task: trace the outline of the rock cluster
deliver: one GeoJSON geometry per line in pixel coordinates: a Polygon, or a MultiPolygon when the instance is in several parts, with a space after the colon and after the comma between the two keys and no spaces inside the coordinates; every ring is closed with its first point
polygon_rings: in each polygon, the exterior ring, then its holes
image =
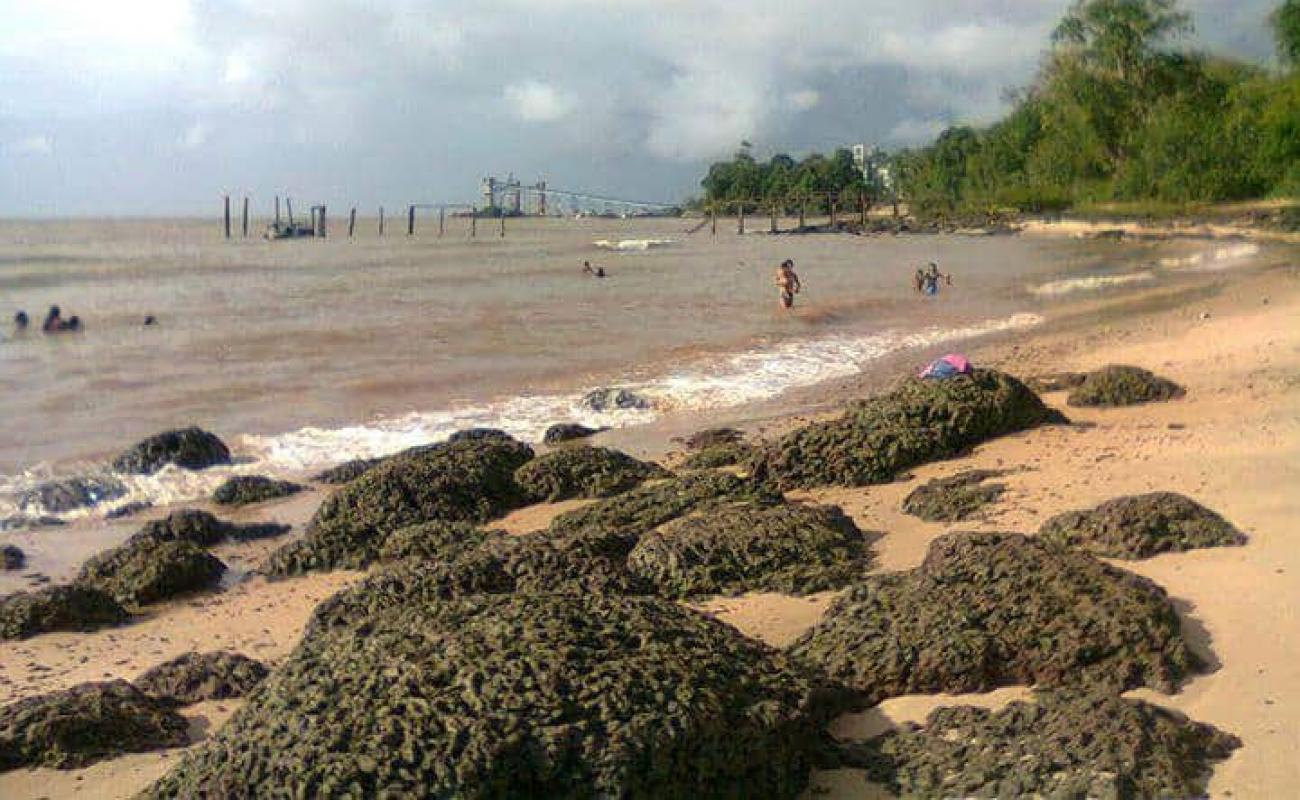
{"type": "Polygon", "coordinates": [[[264,569],[273,576],[291,575],[314,569],[358,568],[375,560],[386,536],[400,528],[431,521],[482,522],[527,503],[527,494],[515,481],[514,472],[534,456],[531,448],[502,434],[482,437],[459,438],[449,442],[409,450],[389,458],[351,482],[323,502],[308,527],[305,537],[273,553],[264,569]]]}
{"type": "Polygon", "coordinates": [[[583,446],[558,449],[523,464],[515,473],[515,479],[532,502],[556,502],[573,498],[603,498],[629,490],[646,480],[669,477],[670,473],[655,464],[640,461],[622,452],[608,448],[583,446]]]}
{"type": "Polygon", "coordinates": [[[181,540],[163,541],[157,539],[133,537],[128,543],[96,555],[84,563],[76,579],[76,584],[101,590],[127,606],[141,606],[217,586],[227,566],[196,543],[181,540]]]}
{"type": "Polygon", "coordinates": [[[260,662],[239,654],[225,651],[202,653],[190,652],[150,669],[134,682],[135,687],[150,697],[174,705],[186,705],[207,700],[225,699],[245,696],[269,674],[267,667],[260,662]]]}
{"type": "Polygon", "coordinates": [[[1177,384],[1139,367],[1124,365],[1110,365],[1086,374],[1085,378],[1068,396],[1067,403],[1072,406],[1092,406],[1115,407],[1180,398],[1185,394],[1185,390],[1177,384]]]}
{"type": "Polygon", "coordinates": [[[187,745],[187,721],[168,706],[142,693],[125,680],[82,684],[70,689],[20,700],[0,709],[0,771],[30,766],[70,769],[127,753],[143,752],[187,745]]]}
{"type": "Polygon", "coordinates": [[[437,602],[409,601],[370,614],[313,626],[287,661],[274,672],[230,722],[142,795],[151,798],[199,797],[253,798],[298,792],[313,796],[483,797],[797,797],[806,785],[810,769],[823,752],[822,725],[846,707],[846,694],[830,690],[782,655],[705,616],[660,599],[573,595],[476,595],[437,602]]]}
{"type": "Polygon", "coordinates": [[[152,474],[170,463],[180,467],[197,470],[216,465],[231,463],[230,451],[216,435],[195,427],[161,433],[143,440],[118,456],[113,462],[113,467],[117,472],[137,474],[152,474]]]}
{"type": "Polygon", "coordinates": [[[1047,406],[1016,378],[993,370],[977,369],[970,374],[942,380],[910,378],[885,394],[851,404],[840,419],[813,424],[793,432],[765,447],[754,459],[751,472],[759,478],[772,480],[783,489],[834,485],[855,486],[888,482],[904,469],[929,461],[951,457],[987,439],[1065,419],[1047,406]]]}
{"type": "Polygon", "coordinates": [[[1006,490],[1005,484],[985,482],[1006,473],[998,470],[972,470],[959,473],[949,477],[932,480],[912,491],[904,500],[902,508],[907,513],[932,522],[949,522],[967,519],[984,506],[996,501],[1006,490]]]}
{"type": "Polygon", "coordinates": [[[873,702],[889,697],[917,693],[986,691],[1003,685],[1098,686],[1120,691],[1143,685],[1171,692],[1200,664],[1182,636],[1179,620],[1165,592],[1152,581],[1109,566],[1091,556],[1018,534],[948,534],[933,542],[922,565],[914,571],[868,577],[855,585],[831,607],[822,621],[793,644],[790,651],[825,669],[830,676],[864,691],[873,702]]]}
{"type": "Polygon", "coordinates": [[[866,574],[872,556],[863,533],[837,507],[784,504],[773,506],[742,502],[714,506],[704,511],[674,520],[641,537],[626,559],[630,570],[655,588],[656,593],[668,597],[686,597],[711,594],[763,591],[802,594],[840,587],[866,574]]]}
{"type": "Polygon", "coordinates": [[[274,523],[257,523],[241,525],[222,520],[207,512],[194,509],[178,509],[164,518],[149,521],[135,534],[127,540],[128,544],[144,540],[161,541],[186,541],[202,547],[211,547],[226,540],[247,541],[280,535],[289,531],[290,526],[274,523]]]}
{"type": "Polygon", "coordinates": [[[1245,544],[1246,537],[1217,513],[1182,495],[1167,491],[1115,498],[1088,510],[1062,513],[1046,521],[1039,530],[1039,536],[1062,545],[1109,557],[1129,559],[1143,559],[1165,552],[1179,552],[1197,548],[1245,544]]]}
{"type": "Polygon", "coordinates": [[[944,707],[931,712],[923,728],[912,726],[865,743],[869,776],[904,797],[1013,797],[1096,798],[1148,797],[1185,798],[1206,796],[1211,762],[1225,759],[1242,744],[1236,737],[1156,706],[1111,695],[1062,690],[1038,693],[1034,702],[1016,702],[996,713],[973,707],[944,707]]]}
{"type": "Polygon", "coordinates": [[[627,389],[615,387],[595,390],[588,393],[583,397],[581,403],[584,407],[594,411],[600,412],[624,410],[640,410],[650,408],[651,404],[647,399],[627,389]]]}
{"type": "Polygon", "coordinates": [[[52,586],[30,592],[22,591],[0,597],[0,639],[19,639],[42,633],[61,631],[90,631],[102,627],[125,622],[130,615],[112,596],[100,590],[76,585],[66,586],[52,586]]]}
{"type": "Polygon", "coordinates": [[[293,495],[302,491],[305,487],[289,481],[278,480],[262,476],[236,476],[229,479],[216,489],[213,495],[213,501],[219,505],[240,506],[293,495]]]}

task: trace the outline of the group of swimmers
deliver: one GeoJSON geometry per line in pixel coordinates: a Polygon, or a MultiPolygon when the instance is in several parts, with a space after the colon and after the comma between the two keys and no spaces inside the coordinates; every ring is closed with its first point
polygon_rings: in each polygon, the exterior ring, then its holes
{"type": "MultiPolygon", "coordinates": [[[[51,306],[40,329],[47,334],[81,331],[82,327],[79,317],[74,315],[64,320],[59,306],[51,306]]],[[[15,333],[25,332],[29,326],[30,321],[26,311],[20,310],[13,317],[15,333]]]]}

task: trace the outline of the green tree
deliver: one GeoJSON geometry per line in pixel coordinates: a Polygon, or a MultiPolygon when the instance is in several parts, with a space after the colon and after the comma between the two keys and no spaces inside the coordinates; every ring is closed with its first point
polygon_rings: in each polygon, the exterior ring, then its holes
{"type": "Polygon", "coordinates": [[[1141,82],[1145,78],[1146,70],[1161,43],[1174,36],[1192,31],[1190,15],[1176,9],[1177,0],[1077,0],[1052,34],[1053,43],[1076,51],[1090,68],[1123,81],[1141,82]]]}
{"type": "Polygon", "coordinates": [[[1300,0],[1286,0],[1274,11],[1270,18],[1276,38],[1279,54],[1284,63],[1295,65],[1300,65],[1300,0]]]}

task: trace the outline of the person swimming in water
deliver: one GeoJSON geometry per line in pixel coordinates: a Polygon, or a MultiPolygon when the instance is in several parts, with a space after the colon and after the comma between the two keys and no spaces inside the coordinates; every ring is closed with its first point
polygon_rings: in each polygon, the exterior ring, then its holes
{"type": "Polygon", "coordinates": [[[774,282],[778,286],[781,306],[785,309],[792,308],[795,295],[801,291],[801,282],[794,270],[794,261],[787,259],[777,268],[774,282]]]}
{"type": "Polygon", "coordinates": [[[25,332],[29,325],[29,318],[27,314],[24,310],[19,310],[14,316],[13,320],[15,333],[25,332]]]}
{"type": "Polygon", "coordinates": [[[41,330],[45,333],[73,332],[81,329],[81,320],[75,315],[66,320],[61,317],[61,309],[57,306],[51,306],[43,323],[41,330]]]}

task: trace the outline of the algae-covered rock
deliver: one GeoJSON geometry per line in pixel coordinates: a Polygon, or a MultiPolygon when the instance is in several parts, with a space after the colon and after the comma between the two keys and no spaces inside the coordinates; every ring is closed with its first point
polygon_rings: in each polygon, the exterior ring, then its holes
{"type": "Polygon", "coordinates": [[[20,639],[43,633],[59,631],[88,631],[125,622],[129,617],[128,612],[110,595],[100,590],[76,585],[48,586],[35,591],[22,591],[0,597],[0,639],[20,639]]]}
{"type": "Polygon", "coordinates": [[[922,565],[914,571],[866,577],[833,604],[822,621],[793,644],[790,651],[827,670],[828,674],[866,692],[873,701],[903,694],[986,691],[1003,685],[1102,686],[1119,691],[1145,685],[1170,693],[1200,664],[1184,640],[1176,613],[1164,590],[1149,580],[1104,564],[1091,556],[1017,534],[949,534],[934,541],[922,565]]]}
{"type": "Polygon", "coordinates": [[[654,586],[659,594],[672,597],[752,591],[769,591],[800,595],[840,587],[864,575],[870,564],[871,553],[862,532],[837,507],[782,504],[774,506],[742,502],[715,506],[704,511],[674,520],[641,537],[626,559],[630,570],[654,586]]]}
{"type": "Polygon", "coordinates": [[[301,492],[305,487],[289,481],[278,480],[262,476],[236,476],[229,479],[216,489],[213,495],[213,501],[219,505],[238,506],[262,502],[268,500],[290,496],[301,492]]]}
{"type": "Polygon", "coordinates": [[[1117,497],[1089,510],[1066,512],[1047,520],[1040,529],[1039,536],[1050,541],[1103,556],[1128,559],[1142,559],[1165,552],[1180,552],[1196,548],[1245,544],[1246,537],[1217,513],[1182,495],[1168,492],[1157,492],[1142,495],[1117,497]]]}
{"type": "Polygon", "coordinates": [[[90,507],[102,502],[120,498],[127,493],[126,486],[116,479],[109,476],[84,476],[46,482],[20,494],[17,500],[19,507],[25,510],[33,509],[50,514],[61,514],[78,509],[90,507]]]}
{"type": "Polygon", "coordinates": [[[945,478],[934,479],[912,491],[905,499],[902,507],[905,512],[932,522],[949,522],[967,519],[984,506],[995,501],[1004,493],[1006,486],[1000,483],[985,483],[989,479],[1006,474],[998,470],[970,470],[945,478]]]}
{"type": "Polygon", "coordinates": [[[289,531],[291,526],[274,523],[257,523],[242,525],[222,520],[207,512],[195,509],[178,509],[164,518],[149,521],[135,534],[127,540],[128,544],[149,540],[157,542],[172,541],[186,541],[202,547],[210,547],[228,539],[238,541],[248,541],[280,535],[289,531]]]}
{"type": "Polygon", "coordinates": [[[530,447],[507,437],[493,435],[480,438],[469,438],[411,450],[389,458],[336,492],[322,504],[309,524],[305,538],[273,553],[266,566],[267,573],[278,577],[316,569],[358,568],[375,560],[386,536],[397,529],[425,522],[436,521],[480,523],[527,503],[527,495],[514,479],[514,471],[534,456],[530,447]]]}
{"type": "Polygon", "coordinates": [[[559,449],[524,463],[515,473],[515,480],[534,502],[556,502],[577,497],[594,498],[608,497],[628,490],[649,479],[670,477],[670,473],[657,465],[640,461],[620,451],[601,447],[575,447],[559,449]]]}
{"type": "Polygon", "coordinates": [[[152,503],[148,501],[129,501],[106,512],[105,519],[114,520],[124,518],[138,514],[153,507],[152,503]]]}
{"type": "Polygon", "coordinates": [[[1065,371],[1065,372],[1046,373],[1025,378],[1024,383],[1032,390],[1039,393],[1062,391],[1076,388],[1082,384],[1086,377],[1086,373],[1065,371]]]}
{"type": "Polygon", "coordinates": [[[1065,419],[1015,378],[993,370],[977,369],[970,374],[942,380],[910,378],[883,395],[851,404],[840,419],[813,424],[795,431],[765,447],[753,461],[751,472],[758,478],[772,480],[783,489],[834,485],[857,486],[892,481],[900,471],[924,462],[951,457],[987,439],[1065,419]]]}
{"type": "Polygon", "coordinates": [[[333,485],[341,485],[351,482],[379,464],[384,459],[378,458],[351,460],[325,470],[313,476],[312,481],[333,485]]]}
{"type": "Polygon", "coordinates": [[[1241,744],[1240,740],[1209,725],[1191,721],[1181,714],[1140,701],[1108,694],[1067,691],[1037,692],[1034,702],[1017,701],[998,712],[965,706],[939,708],[931,713],[923,727],[911,726],[865,743],[870,777],[904,797],[1204,798],[1212,762],[1227,758],[1241,744]]]}
{"type": "Polygon", "coordinates": [[[0,545],[0,570],[9,571],[20,569],[24,566],[26,559],[25,553],[17,546],[10,544],[0,545]]]}
{"type": "Polygon", "coordinates": [[[129,607],[145,605],[181,595],[211,588],[218,585],[227,565],[191,541],[161,541],[149,538],[139,538],[95,556],[85,562],[76,579],[77,584],[102,590],[129,607]]]}
{"type": "Polygon", "coordinates": [[[1088,373],[1080,385],[1071,392],[1066,401],[1070,406],[1092,406],[1115,407],[1180,398],[1185,395],[1185,390],[1177,384],[1141,368],[1125,365],[1108,365],[1098,370],[1088,373]]]}
{"type": "Polygon", "coordinates": [[[488,534],[482,529],[470,523],[435,521],[398,529],[387,536],[379,551],[379,558],[384,561],[396,561],[411,558],[427,561],[449,561],[462,552],[478,547],[488,534]]]}
{"type": "Polygon", "coordinates": [[[203,701],[242,697],[252,691],[269,673],[268,668],[260,662],[237,653],[225,651],[202,653],[190,652],[150,669],[133,683],[145,695],[170,704],[185,705],[203,701]]]}
{"type": "Polygon", "coordinates": [[[415,601],[387,606],[369,615],[315,623],[296,650],[214,737],[188,753],[176,768],[144,793],[147,798],[249,798],[286,795],[392,797],[732,797],[797,798],[825,744],[821,726],[845,708],[847,698],[772,650],[727,626],[666,600],[567,594],[547,595],[478,595],[431,602],[415,601]]]}
{"type": "Polygon", "coordinates": [[[196,470],[216,465],[230,463],[230,452],[224,443],[215,435],[196,427],[167,431],[145,439],[118,456],[113,462],[113,468],[120,473],[150,474],[169,464],[196,470]]]}
{"type": "Polygon", "coordinates": [[[543,436],[543,442],[549,445],[558,444],[579,439],[587,438],[601,432],[605,428],[592,428],[576,423],[558,423],[548,427],[543,436]]]}
{"type": "Polygon", "coordinates": [[[743,443],[714,444],[690,454],[682,463],[682,468],[690,470],[703,469],[708,469],[745,464],[755,457],[756,450],[753,446],[743,443]]]}
{"type": "Polygon", "coordinates": [[[120,755],[183,746],[188,743],[186,720],[167,705],[146,696],[126,681],[116,680],[109,682],[81,684],[66,690],[24,699],[0,708],[0,771],[37,766],[70,769],[120,755]]]}
{"type": "Polygon", "coordinates": [[[698,451],[720,446],[740,444],[744,439],[744,433],[737,429],[728,427],[720,427],[700,430],[684,439],[684,444],[688,450],[698,451]]]}

